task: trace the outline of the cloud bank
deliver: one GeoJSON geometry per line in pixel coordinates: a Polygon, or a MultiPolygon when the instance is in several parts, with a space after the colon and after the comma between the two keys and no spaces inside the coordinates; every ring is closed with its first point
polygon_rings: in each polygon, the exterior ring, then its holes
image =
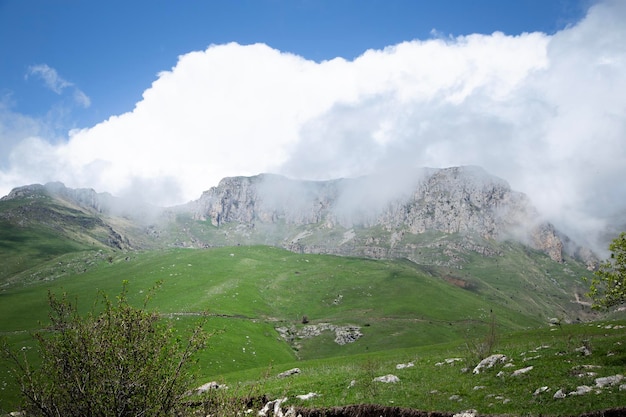
{"type": "MultiPolygon", "coordinates": [[[[71,131],[62,143],[52,143],[42,136],[27,136],[9,148],[7,162],[0,166],[0,194],[6,194],[13,186],[59,179],[71,187],[88,187],[122,196],[137,195],[166,206],[191,200],[226,176],[273,172],[304,179],[324,179],[357,176],[392,167],[401,175],[403,168],[478,165],[508,181],[514,189],[527,193],[547,218],[578,238],[603,229],[607,217],[626,212],[626,24],[626,2],[608,1],[592,6],[584,20],[553,35],[534,33],[511,36],[499,33],[409,41],[380,50],[369,50],[350,62],[339,58],[319,63],[263,45],[216,45],[180,56],[176,67],[161,73],[132,110],[86,129],[71,131]]],[[[64,90],[68,83],[44,68],[30,70],[43,78],[50,89],[64,90]]]]}

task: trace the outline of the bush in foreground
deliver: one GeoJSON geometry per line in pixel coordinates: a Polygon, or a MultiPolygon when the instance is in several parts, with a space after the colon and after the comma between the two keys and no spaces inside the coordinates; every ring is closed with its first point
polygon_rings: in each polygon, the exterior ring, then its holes
{"type": "Polygon", "coordinates": [[[101,293],[102,312],[80,317],[75,304],[69,300],[66,294],[59,298],[49,293],[50,317],[50,328],[35,334],[39,351],[40,365],[34,368],[24,356],[4,346],[4,353],[11,361],[22,391],[26,415],[41,416],[163,416],[176,414],[189,387],[191,375],[188,368],[195,353],[204,346],[206,339],[201,326],[197,327],[186,341],[176,337],[172,328],[155,313],[145,310],[150,296],[146,297],[142,309],[130,305],[127,298],[127,288],[125,282],[121,293],[113,300],[101,293]]]}

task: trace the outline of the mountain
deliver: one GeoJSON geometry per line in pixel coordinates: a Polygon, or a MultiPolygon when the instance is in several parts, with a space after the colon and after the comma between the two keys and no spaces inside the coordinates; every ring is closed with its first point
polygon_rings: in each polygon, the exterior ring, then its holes
{"type": "Polygon", "coordinates": [[[18,187],[0,200],[0,219],[6,231],[15,227],[38,228],[62,236],[79,245],[106,247],[120,250],[147,249],[172,246],[201,247],[240,244],[261,244],[283,247],[294,252],[336,254],[380,258],[406,258],[417,263],[430,263],[460,267],[460,259],[456,254],[471,251],[488,256],[497,255],[493,242],[512,240],[545,253],[555,262],[563,262],[566,255],[585,262],[590,269],[597,260],[590,251],[578,246],[542,219],[525,194],[512,190],[506,181],[490,175],[479,167],[454,167],[445,169],[420,169],[407,179],[391,174],[326,181],[302,181],[271,174],[225,178],[216,186],[203,193],[198,200],[168,209],[155,207],[118,198],[89,189],[70,189],[59,183],[18,187]]]}
{"type": "MultiPolygon", "coordinates": [[[[510,264],[510,279],[532,282],[528,286],[564,293],[576,307],[584,290],[578,281],[584,269],[592,269],[597,260],[591,252],[578,246],[549,223],[540,220],[540,216],[524,194],[512,190],[506,181],[490,175],[478,167],[456,167],[444,169],[420,169],[410,176],[400,176],[390,173],[359,178],[324,181],[301,181],[271,174],[223,179],[218,185],[203,193],[199,199],[177,207],[158,208],[86,189],[70,189],[59,183],[18,187],[0,201],[0,282],[19,281],[21,273],[64,253],[89,250],[116,251],[154,250],[172,247],[203,248],[215,246],[264,245],[281,247],[297,253],[329,254],[383,259],[402,258],[421,266],[433,268],[432,273],[462,288],[477,289],[506,272],[501,265],[510,264]],[[561,282],[547,271],[561,271],[565,281],[561,282]]],[[[560,306],[570,317],[576,314],[571,307],[560,306]]],[[[541,299],[540,304],[547,306],[551,302],[541,299]]]]}
{"type": "Polygon", "coordinates": [[[555,262],[562,262],[566,254],[593,265],[596,260],[590,251],[578,246],[542,219],[525,194],[512,190],[506,181],[490,175],[479,167],[455,167],[444,169],[421,169],[408,179],[385,175],[326,181],[302,181],[271,174],[225,178],[195,201],[168,209],[155,207],[118,198],[89,189],[71,189],[58,182],[20,187],[0,199],[0,219],[6,226],[42,227],[83,245],[99,245],[121,250],[175,246],[201,247],[232,244],[263,244],[283,247],[295,252],[340,254],[381,258],[406,258],[418,263],[425,261],[419,254],[433,245],[432,233],[457,237],[454,250],[469,250],[488,255],[492,250],[478,242],[514,240],[545,253],[555,262]]]}
{"type": "MultiPolygon", "coordinates": [[[[325,254],[382,259],[405,259],[453,285],[491,297],[504,305],[514,296],[501,288],[508,287],[518,292],[521,285],[527,293],[517,301],[519,310],[549,315],[555,312],[573,319],[579,317],[585,286],[579,279],[598,262],[591,252],[577,245],[540,217],[527,196],[511,189],[507,182],[476,167],[455,167],[444,169],[420,169],[410,176],[398,176],[391,173],[358,178],[326,181],[299,181],[272,174],[226,178],[192,202],[171,208],[158,208],[86,189],[70,189],[59,183],[18,187],[0,201],[0,284],[40,279],[45,274],[35,268],[63,254],[81,251],[127,252],[174,248],[203,248],[220,246],[261,245],[280,247],[296,253],[325,254]]],[[[71,271],[87,271],[87,266],[77,264],[71,271]]],[[[58,276],[69,271],[53,272],[58,276]]]]}
{"type": "MultiPolygon", "coordinates": [[[[479,167],[456,167],[444,169],[422,169],[407,181],[391,177],[377,176],[327,181],[298,181],[275,175],[224,178],[219,185],[205,192],[200,199],[178,209],[183,213],[190,213],[194,220],[208,221],[217,228],[225,228],[232,244],[238,239],[248,243],[260,243],[281,246],[293,251],[311,253],[325,253],[383,258],[407,258],[419,264],[428,261],[423,255],[435,242],[429,237],[432,233],[459,237],[447,249],[451,251],[473,251],[484,254],[493,254],[488,242],[511,239],[543,252],[556,262],[562,262],[566,253],[592,265],[595,259],[590,252],[576,246],[549,223],[542,221],[526,195],[512,190],[504,180],[490,175],[479,167]]],[[[454,256],[450,256],[447,265],[456,264],[454,256]]]]}
{"type": "Polygon", "coordinates": [[[151,238],[145,236],[145,226],[137,219],[149,217],[141,214],[154,209],[144,205],[136,210],[127,202],[105,193],[98,193],[90,189],[71,189],[58,182],[44,185],[30,185],[16,188],[0,199],[0,283],[18,280],[19,273],[64,254],[80,251],[107,250],[127,251],[143,248],[155,247],[151,238]]]}

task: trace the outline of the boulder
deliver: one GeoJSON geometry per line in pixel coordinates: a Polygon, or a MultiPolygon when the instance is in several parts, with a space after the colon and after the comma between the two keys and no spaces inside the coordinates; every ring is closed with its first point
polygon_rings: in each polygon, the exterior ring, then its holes
{"type": "Polygon", "coordinates": [[[223,384],[219,385],[216,381],[212,381],[207,383],[206,383],[199,387],[195,390],[196,394],[201,394],[211,390],[224,389],[228,388],[227,386],[223,384]]]}
{"type": "Polygon", "coordinates": [[[477,413],[477,411],[475,410],[467,410],[459,413],[454,414],[453,417],[476,417],[477,413]]]}
{"type": "Polygon", "coordinates": [[[577,387],[576,391],[570,392],[569,394],[570,396],[583,395],[588,393],[592,391],[592,388],[588,386],[584,385],[577,387]]]}
{"type": "Polygon", "coordinates": [[[494,354],[484,359],[474,368],[473,373],[478,374],[484,369],[488,369],[494,367],[498,363],[502,363],[506,362],[507,358],[504,354],[494,354]]]}

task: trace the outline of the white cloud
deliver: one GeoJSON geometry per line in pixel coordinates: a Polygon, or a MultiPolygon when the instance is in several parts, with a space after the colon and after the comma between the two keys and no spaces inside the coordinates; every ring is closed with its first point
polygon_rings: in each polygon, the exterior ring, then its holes
{"type": "Polygon", "coordinates": [[[73,91],[73,97],[76,103],[87,109],[91,104],[90,98],[85,93],[79,89],[72,83],[62,78],[55,69],[50,67],[46,64],[41,64],[37,65],[29,66],[26,78],[32,76],[36,76],[42,79],[47,88],[59,95],[63,94],[64,89],[72,87],[73,91]]]}
{"type": "Polygon", "coordinates": [[[49,89],[57,94],[62,94],[63,90],[68,87],[72,86],[72,83],[68,82],[58,75],[57,71],[45,64],[41,64],[30,66],[28,69],[27,77],[34,75],[39,77],[43,80],[45,84],[49,89]]]}
{"type": "Polygon", "coordinates": [[[75,89],[73,96],[75,102],[85,108],[89,108],[91,104],[91,100],[85,93],[78,89],[75,89]]]}
{"type": "Polygon", "coordinates": [[[0,167],[7,165],[12,148],[18,144],[23,139],[28,136],[43,135],[42,123],[37,120],[15,112],[11,111],[12,104],[11,95],[3,95],[0,99],[0,167]]]}
{"type": "MultiPolygon", "coordinates": [[[[30,138],[12,151],[12,164],[0,172],[0,187],[19,185],[30,181],[61,180],[72,186],[87,186],[121,195],[138,191],[155,202],[169,204],[194,199],[225,176],[275,172],[311,179],[361,175],[383,167],[477,165],[508,180],[513,187],[529,194],[543,213],[569,232],[597,230],[606,216],[626,207],[626,115],[626,2],[611,1],[594,5],[582,21],[551,36],[539,33],[510,36],[500,33],[406,42],[380,50],[369,50],[352,62],[340,58],[318,63],[259,44],[243,46],[237,44],[217,45],[181,56],[175,68],[161,73],[132,112],[113,117],[91,128],[71,132],[63,144],[51,145],[30,138]]],[[[37,71],[51,89],[67,89],[67,82],[45,68],[37,71]]]]}

